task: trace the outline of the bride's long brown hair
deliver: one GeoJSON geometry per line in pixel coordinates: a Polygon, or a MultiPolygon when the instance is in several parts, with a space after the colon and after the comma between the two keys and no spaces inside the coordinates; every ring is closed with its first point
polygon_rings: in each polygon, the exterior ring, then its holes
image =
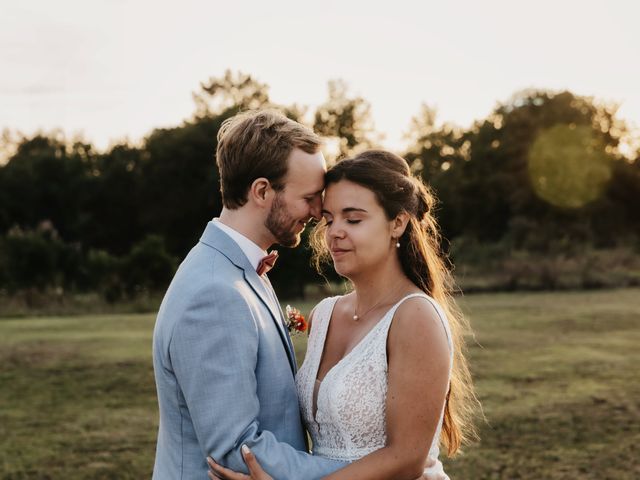
{"type": "MultiPolygon", "coordinates": [[[[327,172],[325,179],[326,187],[341,180],[347,180],[367,188],[373,192],[389,220],[394,219],[400,212],[405,211],[410,214],[410,220],[399,242],[398,254],[404,272],[415,285],[438,302],[446,313],[452,336],[454,354],[450,386],[446,399],[442,430],[442,441],[450,457],[465,443],[476,436],[473,420],[480,406],[475,393],[465,353],[464,334],[470,334],[471,330],[467,321],[458,307],[453,297],[455,286],[447,258],[441,250],[441,237],[437,223],[432,212],[436,199],[427,186],[411,175],[409,167],[404,159],[389,152],[378,150],[369,150],[349,159],[342,160],[327,172]]],[[[323,263],[331,260],[325,240],[325,222],[321,221],[315,228],[310,238],[315,266],[320,271],[323,263]]]]}

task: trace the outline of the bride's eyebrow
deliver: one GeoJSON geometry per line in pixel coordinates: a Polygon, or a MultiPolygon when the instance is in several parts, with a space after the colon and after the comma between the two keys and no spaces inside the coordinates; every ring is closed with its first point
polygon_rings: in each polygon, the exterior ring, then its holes
{"type": "Polygon", "coordinates": [[[361,208],[351,207],[347,207],[342,209],[342,213],[348,213],[359,212],[368,213],[367,210],[361,208]]]}
{"type": "MultiPolygon", "coordinates": [[[[361,208],[351,207],[346,207],[340,211],[344,214],[357,212],[368,213],[367,210],[361,208]]],[[[329,211],[325,209],[322,209],[321,212],[323,214],[334,215],[329,211]]]]}

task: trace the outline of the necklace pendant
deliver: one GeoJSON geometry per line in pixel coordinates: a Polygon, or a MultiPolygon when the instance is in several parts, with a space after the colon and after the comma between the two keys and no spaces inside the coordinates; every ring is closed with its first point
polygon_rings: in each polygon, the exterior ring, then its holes
{"type": "Polygon", "coordinates": [[[354,321],[358,321],[359,319],[359,317],[356,313],[354,316],[353,314],[353,319],[354,321]]]}

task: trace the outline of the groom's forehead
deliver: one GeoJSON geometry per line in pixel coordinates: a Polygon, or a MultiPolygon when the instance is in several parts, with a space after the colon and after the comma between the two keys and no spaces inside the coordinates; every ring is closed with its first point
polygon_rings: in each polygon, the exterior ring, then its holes
{"type": "Polygon", "coordinates": [[[303,152],[296,152],[290,156],[286,181],[292,184],[303,185],[305,190],[310,189],[311,191],[306,193],[322,192],[324,186],[324,176],[326,172],[326,164],[324,158],[320,152],[316,154],[306,154],[303,152]]]}
{"type": "Polygon", "coordinates": [[[318,152],[311,154],[295,149],[289,157],[288,170],[298,173],[305,174],[325,174],[327,169],[326,166],[326,162],[322,153],[318,152]]]}

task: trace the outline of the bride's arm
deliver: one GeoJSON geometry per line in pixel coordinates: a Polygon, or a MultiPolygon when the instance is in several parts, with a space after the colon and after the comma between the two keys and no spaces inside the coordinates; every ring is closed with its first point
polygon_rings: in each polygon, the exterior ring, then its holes
{"type": "Polygon", "coordinates": [[[328,480],[390,480],[411,480],[421,477],[430,447],[437,428],[448,387],[450,356],[448,341],[441,321],[434,307],[425,298],[414,298],[403,303],[397,311],[390,330],[387,344],[388,358],[388,387],[386,407],[387,446],[324,478],[328,480]]]}

